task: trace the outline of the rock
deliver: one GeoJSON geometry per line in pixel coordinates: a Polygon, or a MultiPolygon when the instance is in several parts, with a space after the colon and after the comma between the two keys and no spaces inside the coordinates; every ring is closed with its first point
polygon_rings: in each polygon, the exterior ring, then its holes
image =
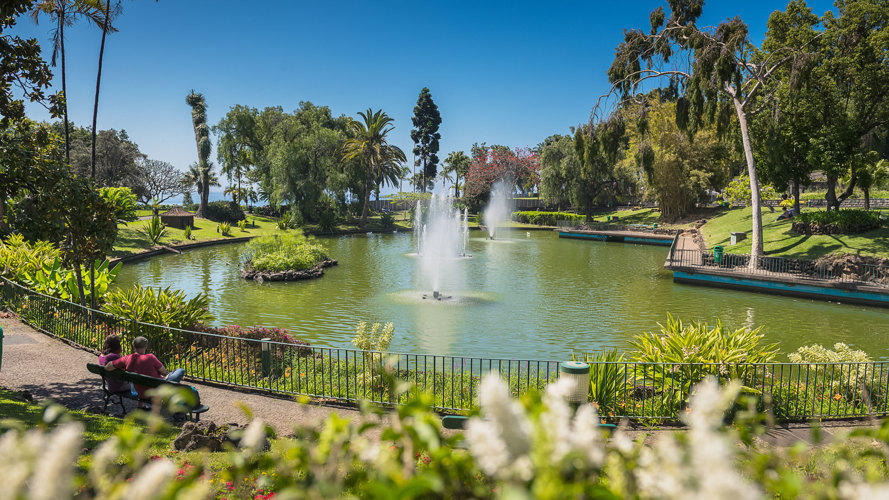
{"type": "Polygon", "coordinates": [[[293,281],[317,278],[321,277],[324,273],[323,269],[338,264],[338,261],[331,259],[326,259],[313,268],[302,270],[291,270],[275,272],[258,271],[249,266],[249,261],[241,271],[242,278],[247,279],[252,279],[259,282],[266,281],[293,281]]]}
{"type": "Polygon", "coordinates": [[[182,451],[188,451],[203,450],[213,452],[222,450],[225,439],[225,433],[220,431],[212,421],[205,421],[193,422],[189,421],[184,424],[180,433],[173,441],[172,445],[175,450],[182,451]]]}
{"type": "Polygon", "coordinates": [[[826,271],[833,277],[880,283],[886,284],[889,279],[884,272],[874,272],[875,270],[889,266],[889,259],[851,254],[831,254],[820,258],[815,263],[815,267],[823,272],[826,271]]]}

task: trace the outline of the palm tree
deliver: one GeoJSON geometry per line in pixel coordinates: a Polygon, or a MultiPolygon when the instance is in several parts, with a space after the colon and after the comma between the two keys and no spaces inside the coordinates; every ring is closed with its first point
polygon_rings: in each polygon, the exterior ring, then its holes
{"type": "Polygon", "coordinates": [[[120,3],[116,3],[116,12],[112,14],[110,10],[111,4],[110,0],[106,0],[104,11],[104,23],[102,29],[97,76],[95,97],[92,121],[91,154],[91,178],[95,177],[96,142],[97,130],[96,128],[101,77],[106,36],[109,30],[116,31],[109,23],[111,17],[115,16],[120,11],[120,3]]]}
{"type": "MultiPolygon", "coordinates": [[[[86,17],[99,27],[104,29],[107,25],[105,12],[100,0],[38,0],[31,13],[32,18],[37,25],[41,14],[47,15],[55,24],[52,34],[53,49],[51,59],[51,65],[56,66],[57,58],[60,54],[61,64],[62,90],[65,101],[63,105],[66,162],[70,165],[70,152],[66,76],[66,62],[64,28],[74,24],[78,17],[86,17]]],[[[114,30],[109,27],[107,29],[114,30]]]]}
{"type": "Polygon", "coordinates": [[[363,119],[363,123],[355,120],[350,121],[349,125],[351,136],[343,146],[343,158],[347,161],[357,159],[361,161],[366,169],[365,176],[364,204],[359,225],[361,229],[365,229],[370,196],[374,179],[387,180],[387,173],[393,171],[393,166],[397,165],[400,172],[400,163],[407,161],[405,154],[399,147],[387,143],[387,136],[395,127],[391,125],[394,120],[381,110],[375,112],[369,107],[366,112],[358,112],[359,116],[363,119]]]}
{"type": "Polygon", "coordinates": [[[186,102],[192,109],[192,117],[198,156],[198,166],[201,180],[199,185],[200,203],[196,216],[203,217],[207,209],[209,190],[211,183],[209,179],[212,175],[212,163],[208,161],[211,150],[211,145],[209,137],[209,129],[206,118],[206,103],[203,95],[192,90],[186,98],[186,102]]]}
{"type": "Polygon", "coordinates": [[[194,185],[200,197],[204,191],[204,182],[206,178],[208,187],[207,191],[209,192],[209,187],[220,186],[218,177],[212,169],[213,165],[209,162],[209,171],[205,172],[196,161],[189,166],[189,170],[185,173],[184,182],[187,185],[194,185]]]}

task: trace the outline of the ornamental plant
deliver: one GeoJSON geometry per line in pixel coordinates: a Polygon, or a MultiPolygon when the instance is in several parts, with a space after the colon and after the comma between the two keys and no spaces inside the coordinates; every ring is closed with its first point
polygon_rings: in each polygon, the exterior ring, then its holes
{"type": "Polygon", "coordinates": [[[374,323],[368,330],[368,325],[364,322],[360,322],[356,328],[356,333],[351,342],[357,349],[365,351],[372,351],[387,352],[390,345],[394,334],[394,324],[390,322],[383,325],[379,323],[374,323]]]}
{"type": "Polygon", "coordinates": [[[224,236],[230,236],[231,234],[231,226],[232,225],[227,222],[223,222],[219,224],[220,233],[224,236]]]}
{"type": "Polygon", "coordinates": [[[276,272],[291,270],[303,270],[313,268],[328,259],[326,249],[313,238],[307,238],[300,229],[296,229],[289,232],[263,236],[254,239],[247,243],[244,255],[246,268],[255,270],[276,272]]]}
{"type": "Polygon", "coordinates": [[[480,204],[488,199],[494,183],[500,180],[506,180],[518,186],[524,186],[536,183],[539,178],[540,167],[539,154],[526,148],[517,148],[513,150],[503,147],[492,147],[475,156],[467,174],[464,188],[464,192],[468,200],[474,204],[480,204]]]}
{"type": "Polygon", "coordinates": [[[39,240],[33,243],[27,242],[21,234],[10,234],[6,239],[0,242],[0,276],[21,283],[26,275],[35,273],[45,264],[50,264],[61,257],[61,253],[57,247],[49,242],[39,240]]]}
{"type": "MultiPolygon", "coordinates": [[[[713,327],[703,322],[694,322],[686,324],[668,314],[666,324],[659,324],[660,332],[654,333],[648,332],[637,335],[629,344],[636,349],[630,356],[634,362],[674,365],[660,368],[655,364],[634,375],[635,383],[653,397],[660,398],[662,404],[674,411],[685,404],[693,386],[710,374],[724,379],[738,379],[750,384],[758,374],[749,364],[766,363],[773,361],[778,352],[776,343],[763,344],[764,335],[760,333],[761,328],[751,329],[747,328],[731,329],[718,320],[713,327]]],[[[753,390],[749,387],[743,388],[748,391],[753,390]]]]}
{"type": "Polygon", "coordinates": [[[867,395],[871,395],[875,385],[881,385],[883,380],[874,380],[872,360],[864,351],[853,349],[844,343],[835,343],[832,350],[817,344],[801,347],[787,356],[792,363],[810,364],[809,369],[823,378],[829,377],[831,387],[834,393],[839,394],[848,399],[859,400],[867,395]]]}
{"type": "Polygon", "coordinates": [[[156,215],[147,221],[142,230],[143,234],[146,235],[153,245],[158,245],[161,239],[166,233],[166,226],[161,221],[159,217],[156,215]]]}
{"type": "Polygon", "coordinates": [[[163,289],[155,289],[137,284],[132,288],[108,292],[105,297],[104,310],[111,314],[124,318],[146,323],[180,329],[191,329],[199,324],[209,322],[213,317],[209,310],[209,299],[206,295],[201,293],[189,299],[182,290],[172,290],[168,287],[163,289]]]}

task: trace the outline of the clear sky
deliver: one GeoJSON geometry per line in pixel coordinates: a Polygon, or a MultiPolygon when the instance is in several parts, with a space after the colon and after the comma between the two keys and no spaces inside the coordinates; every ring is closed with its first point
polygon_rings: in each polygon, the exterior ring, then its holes
{"type": "MultiPolygon", "coordinates": [[[[440,158],[455,150],[468,151],[473,142],[532,147],[553,133],[567,133],[570,126],[586,122],[597,97],[608,89],[606,73],[625,28],[647,28],[649,12],[665,2],[659,0],[498,2],[277,1],[251,2],[220,0],[126,0],[114,34],[107,38],[98,124],[98,129],[125,129],[145,154],[185,170],[197,157],[186,94],[193,88],[206,96],[209,124],[215,124],[235,103],[260,108],[278,105],[291,112],[303,100],[330,107],[336,116],[380,107],[396,120],[393,141],[411,157],[410,118],[420,89],[428,85],[442,115],[440,158]]],[[[90,125],[101,30],[82,21],[66,31],[70,118],[78,125],[90,125]]],[[[787,5],[785,1],[707,1],[700,24],[713,24],[738,15],[749,24],[753,41],[760,42],[770,13],[787,5]]],[[[51,23],[45,19],[36,27],[30,18],[21,18],[15,32],[24,36],[37,36],[48,58],[51,23]]],[[[829,1],[815,0],[808,2],[819,15],[833,6],[829,1]]],[[[41,107],[29,106],[32,118],[48,119],[41,107]]]]}

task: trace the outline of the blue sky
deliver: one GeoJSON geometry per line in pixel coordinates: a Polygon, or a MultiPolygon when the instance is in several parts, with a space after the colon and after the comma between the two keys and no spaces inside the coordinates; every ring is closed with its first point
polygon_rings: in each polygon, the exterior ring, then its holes
{"type": "MultiPolygon", "coordinates": [[[[553,133],[566,133],[569,127],[586,121],[597,97],[608,89],[605,73],[625,28],[646,28],[650,11],[666,2],[625,0],[618,2],[417,2],[285,1],[256,3],[221,0],[127,0],[116,32],[107,39],[98,124],[98,129],[125,129],[145,154],[184,169],[197,158],[186,95],[192,88],[206,95],[209,122],[214,125],[232,105],[241,104],[260,108],[279,105],[290,112],[303,100],[330,107],[334,114],[353,115],[370,107],[381,108],[396,120],[393,141],[410,155],[410,118],[420,89],[428,85],[442,115],[440,158],[455,150],[468,151],[473,142],[531,147],[553,133]]],[[[100,30],[82,21],[67,31],[69,115],[77,125],[88,125],[91,119],[100,30]]],[[[749,24],[753,40],[761,41],[769,13],[786,5],[783,1],[722,1],[705,4],[701,24],[713,24],[737,14],[749,24]]],[[[36,36],[48,50],[51,24],[45,19],[36,27],[29,18],[22,18],[15,31],[22,36],[36,36]]],[[[830,1],[808,2],[819,15],[832,6],[830,1]]],[[[49,118],[39,107],[30,106],[28,111],[39,120],[49,118]]]]}

